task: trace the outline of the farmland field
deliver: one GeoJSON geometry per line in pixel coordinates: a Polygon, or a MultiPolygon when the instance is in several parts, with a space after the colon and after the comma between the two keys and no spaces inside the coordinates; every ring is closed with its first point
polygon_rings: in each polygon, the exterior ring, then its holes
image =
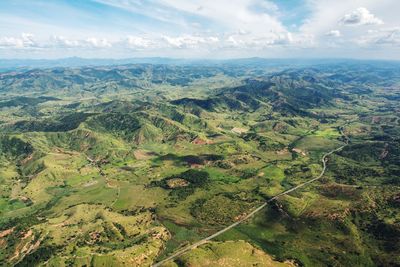
{"type": "Polygon", "coordinates": [[[280,193],[313,179],[323,171],[322,158],[324,154],[344,146],[327,157],[326,170],[321,179],[275,199],[251,218],[211,240],[162,264],[168,266],[397,266],[400,262],[400,65],[394,62],[348,61],[303,63],[292,67],[254,59],[255,63],[228,61],[223,63],[159,64],[132,64],[107,66],[19,69],[0,71],[0,266],[150,266],[244,218],[253,210],[280,193]],[[366,94],[357,88],[368,88],[366,94]]]}

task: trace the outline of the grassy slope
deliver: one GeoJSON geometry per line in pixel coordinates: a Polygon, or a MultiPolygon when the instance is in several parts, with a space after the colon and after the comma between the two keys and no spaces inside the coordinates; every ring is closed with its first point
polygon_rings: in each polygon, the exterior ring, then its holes
{"type": "MultiPolygon", "coordinates": [[[[327,93],[323,108],[317,105],[319,98],[311,98],[306,115],[297,106],[295,91],[284,91],[288,98],[271,99],[276,96],[269,93],[257,110],[250,110],[258,105],[243,92],[247,87],[229,89],[229,99],[220,96],[216,87],[239,84],[237,80],[218,73],[218,76],[195,78],[186,85],[148,83],[144,91],[129,90],[123,87],[104,92],[96,87],[81,99],[72,95],[68,88],[61,92],[47,91],[59,98],[33,102],[32,107],[18,106],[19,101],[5,102],[7,107],[0,109],[1,126],[5,136],[0,155],[0,197],[1,230],[13,229],[0,240],[0,260],[3,265],[46,262],[57,267],[64,264],[125,265],[147,265],[186,244],[212,233],[241,216],[265,199],[315,176],[321,169],[319,162],[322,154],[341,144],[338,126],[344,125],[353,142],[348,149],[329,158],[327,176],[319,183],[280,199],[252,221],[224,234],[217,243],[212,242],[179,258],[175,264],[207,266],[256,263],[276,265],[288,259],[307,266],[342,265],[347,264],[368,266],[398,264],[398,247],[394,241],[398,234],[398,155],[399,113],[380,109],[394,107],[397,101],[383,100],[375,95],[383,92],[373,86],[375,93],[361,98],[349,91],[350,100],[332,97],[332,91],[327,93]],[[215,110],[167,103],[167,99],[174,99],[183,97],[213,98],[215,110]],[[200,183],[184,175],[189,169],[207,173],[207,181],[200,183]],[[190,185],[172,188],[163,183],[172,177],[186,179],[190,185]],[[18,128],[10,127],[19,121],[41,121],[35,124],[23,123],[18,128]],[[228,107],[239,103],[243,110],[228,107]],[[248,130],[241,134],[232,129],[248,130]]],[[[285,81],[298,90],[308,85],[301,73],[285,73],[278,86],[286,86],[285,81]]],[[[314,73],[320,86],[327,80],[314,73]]],[[[173,82],[187,83],[176,78],[173,82]]]]}

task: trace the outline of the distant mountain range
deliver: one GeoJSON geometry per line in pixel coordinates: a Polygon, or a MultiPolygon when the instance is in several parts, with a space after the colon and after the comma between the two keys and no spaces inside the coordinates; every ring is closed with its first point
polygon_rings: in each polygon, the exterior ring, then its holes
{"type": "MultiPolygon", "coordinates": [[[[60,67],[72,67],[95,66],[126,65],[124,64],[157,64],[180,65],[190,65],[195,64],[197,65],[234,64],[250,66],[254,65],[263,66],[276,66],[289,65],[292,67],[296,65],[300,66],[320,64],[345,63],[351,63],[358,62],[361,60],[349,59],[311,59],[289,58],[284,58],[280,59],[276,58],[260,58],[256,57],[250,58],[226,59],[222,60],[206,59],[183,59],[159,57],[128,58],[124,59],[89,58],[88,58],[70,57],[69,58],[55,59],[0,59],[0,70],[1,72],[19,69],[47,68],[60,67]]],[[[373,60],[374,64],[380,62],[388,65],[388,61],[379,61],[373,60]]],[[[370,62],[367,60],[362,60],[362,62],[370,62]]]]}

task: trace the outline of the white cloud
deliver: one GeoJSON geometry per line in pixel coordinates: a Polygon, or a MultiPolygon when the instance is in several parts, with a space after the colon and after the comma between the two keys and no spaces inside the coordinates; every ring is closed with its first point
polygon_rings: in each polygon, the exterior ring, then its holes
{"type": "Polygon", "coordinates": [[[106,5],[118,8],[136,14],[140,14],[152,19],[160,21],[166,23],[175,25],[179,27],[183,27],[187,26],[187,22],[183,21],[181,17],[182,14],[179,14],[176,9],[172,9],[166,2],[165,4],[163,0],[153,0],[148,2],[141,0],[93,0],[96,2],[106,5]]]}
{"type": "Polygon", "coordinates": [[[69,39],[63,36],[59,36],[55,35],[50,40],[49,46],[59,48],[110,48],[113,46],[112,45],[107,39],[103,38],[99,38],[91,37],[84,39],[69,39]]]}
{"type": "Polygon", "coordinates": [[[82,43],[85,47],[85,45],[91,48],[108,48],[112,47],[112,45],[107,39],[103,38],[98,38],[90,37],[83,41],[82,43]]]}
{"type": "Polygon", "coordinates": [[[384,32],[376,41],[375,43],[379,45],[379,44],[386,45],[400,45],[400,29],[398,28],[396,29],[384,32]]]}
{"type": "Polygon", "coordinates": [[[1,37],[0,40],[0,47],[6,48],[15,48],[19,49],[26,48],[30,48],[39,47],[38,43],[34,40],[34,35],[29,33],[22,33],[20,37],[1,37]]]}
{"type": "Polygon", "coordinates": [[[218,25],[223,27],[228,31],[234,31],[241,30],[250,32],[254,34],[259,34],[271,31],[276,32],[286,32],[286,29],[280,21],[274,16],[271,13],[275,12],[277,6],[271,2],[273,1],[257,0],[238,0],[234,1],[228,0],[196,0],[192,1],[182,0],[160,0],[160,2],[174,9],[184,11],[185,13],[204,18],[212,22],[213,25],[218,25]]]}
{"type": "Polygon", "coordinates": [[[393,28],[391,29],[385,29],[381,30],[369,31],[366,35],[362,36],[356,40],[354,41],[358,44],[364,46],[390,46],[388,47],[396,46],[400,46],[400,28],[393,28]]]}
{"type": "Polygon", "coordinates": [[[342,24],[347,25],[379,25],[383,24],[383,21],[371,13],[370,12],[367,8],[363,7],[360,7],[350,13],[346,14],[341,18],[339,22],[342,24]]]}
{"type": "Polygon", "coordinates": [[[147,38],[140,37],[136,36],[128,36],[126,40],[126,44],[128,48],[137,49],[144,49],[149,48],[155,45],[155,42],[147,38]]]}
{"type": "Polygon", "coordinates": [[[325,35],[329,37],[339,37],[341,36],[341,32],[338,30],[331,30],[327,32],[326,33],[325,35]]]}
{"type": "Polygon", "coordinates": [[[23,47],[23,41],[21,39],[12,37],[3,37],[1,38],[0,39],[0,47],[10,47],[19,48],[23,47]]]}
{"type": "Polygon", "coordinates": [[[366,45],[359,42],[369,29],[379,30],[384,26],[381,26],[383,22],[380,16],[384,16],[384,24],[387,27],[394,27],[400,24],[396,9],[400,8],[400,1],[394,0],[356,0],[352,1],[346,0],[306,0],[307,4],[310,9],[310,14],[304,22],[299,28],[300,33],[306,34],[310,34],[314,36],[315,46],[321,54],[326,53],[325,56],[342,56],[355,57],[364,55],[366,57],[374,56],[369,52],[365,52],[366,45]],[[365,27],[355,27],[358,25],[365,25],[365,27]],[[372,27],[366,27],[368,25],[372,27]]]}
{"type": "Polygon", "coordinates": [[[21,38],[23,42],[24,47],[33,47],[37,45],[37,44],[34,39],[34,35],[30,33],[22,33],[22,38],[21,38]]]}
{"type": "Polygon", "coordinates": [[[104,18],[104,24],[90,25],[89,15],[96,17],[90,10],[83,10],[74,23],[69,24],[55,18],[54,23],[45,22],[34,17],[23,18],[0,11],[0,26],[3,34],[0,38],[1,56],[10,57],[12,53],[22,55],[47,55],[47,51],[61,57],[68,55],[91,55],[105,57],[133,55],[213,57],[221,55],[254,56],[315,56],[318,50],[321,56],[374,56],[368,48],[374,46],[374,52],[392,56],[400,46],[399,34],[400,18],[398,14],[400,0],[311,0],[297,1],[287,10],[283,10],[276,0],[93,0],[104,4],[115,13],[122,11],[125,17],[120,16],[111,22],[104,18]],[[372,27],[348,27],[368,24],[372,27]],[[96,34],[95,27],[101,27],[102,31],[96,34]],[[35,34],[18,34],[28,30],[35,34]],[[297,11],[291,12],[297,8],[302,12],[297,11]]]}
{"type": "Polygon", "coordinates": [[[275,33],[271,32],[266,34],[258,36],[250,35],[232,34],[228,36],[224,41],[224,47],[231,48],[235,48],[248,50],[252,50],[257,49],[257,50],[280,46],[287,47],[309,47],[314,45],[314,39],[313,35],[301,34],[294,34],[289,32],[283,33],[275,33]]]}
{"type": "Polygon", "coordinates": [[[167,36],[163,36],[163,40],[170,46],[176,48],[196,48],[202,45],[210,45],[215,44],[219,42],[219,38],[214,36],[208,37],[196,36],[188,35],[184,35],[182,36],[175,37],[167,36]]]}
{"type": "Polygon", "coordinates": [[[202,26],[219,28],[223,27],[227,30],[234,30],[243,29],[247,31],[258,32],[272,31],[287,31],[283,25],[276,16],[278,12],[278,7],[273,1],[267,0],[193,0],[189,1],[185,0],[153,0],[148,2],[141,0],[94,0],[97,2],[122,9],[132,13],[144,15],[152,19],[176,25],[188,29],[197,29],[200,21],[202,26]]]}
{"type": "Polygon", "coordinates": [[[62,36],[55,35],[51,37],[50,44],[53,46],[59,47],[70,48],[79,47],[79,41],[75,40],[70,40],[62,36]]]}

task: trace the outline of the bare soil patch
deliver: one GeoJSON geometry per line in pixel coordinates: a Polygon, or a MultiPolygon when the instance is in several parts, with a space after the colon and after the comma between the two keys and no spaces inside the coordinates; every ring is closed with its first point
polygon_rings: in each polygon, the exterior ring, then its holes
{"type": "Polygon", "coordinates": [[[147,160],[157,155],[153,152],[151,152],[143,150],[135,150],[134,153],[135,158],[138,160],[147,160]]]}

